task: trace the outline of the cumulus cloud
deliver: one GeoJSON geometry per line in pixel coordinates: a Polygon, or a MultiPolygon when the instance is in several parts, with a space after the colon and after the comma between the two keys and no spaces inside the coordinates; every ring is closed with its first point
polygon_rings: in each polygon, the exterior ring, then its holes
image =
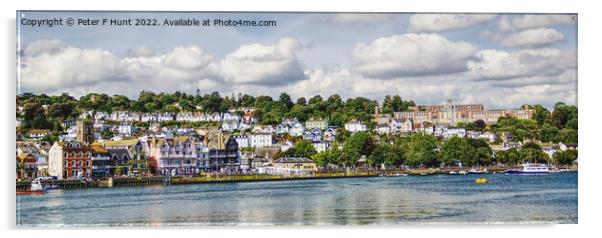
{"type": "Polygon", "coordinates": [[[564,35],[560,32],[554,29],[550,28],[538,28],[536,29],[531,29],[525,30],[520,32],[512,33],[504,37],[500,41],[500,45],[508,47],[533,47],[545,45],[560,41],[564,39],[564,35]]]}
{"type": "Polygon", "coordinates": [[[58,52],[64,49],[65,45],[62,44],[59,40],[55,39],[43,39],[41,40],[35,41],[27,45],[23,52],[25,56],[36,56],[42,53],[48,53],[53,54],[58,52]]]}
{"type": "Polygon", "coordinates": [[[410,19],[410,24],[408,27],[408,31],[413,32],[437,32],[444,31],[457,28],[461,28],[471,26],[489,21],[495,18],[497,16],[494,14],[414,14],[410,19]]]}
{"type": "Polygon", "coordinates": [[[544,14],[540,15],[529,15],[517,16],[513,18],[510,25],[506,22],[502,24],[508,25],[503,28],[509,30],[520,30],[538,28],[547,26],[558,25],[567,25],[576,23],[576,15],[570,14],[544,14]]]}
{"type": "Polygon", "coordinates": [[[283,38],[273,45],[267,46],[259,44],[255,44],[243,45],[235,51],[226,55],[220,64],[220,73],[224,80],[231,83],[250,84],[284,84],[302,79],[304,76],[301,66],[297,59],[295,52],[302,48],[300,43],[296,40],[292,38],[283,38]]]}
{"type": "Polygon", "coordinates": [[[141,89],[150,86],[158,90],[174,88],[178,85],[193,84],[195,80],[218,80],[218,66],[212,62],[213,57],[203,52],[198,46],[176,47],[171,51],[158,55],[151,54],[152,50],[140,48],[128,51],[128,56],[120,59],[108,51],[100,49],[84,49],[64,45],[58,41],[43,40],[39,42],[32,42],[24,51],[24,57],[22,57],[20,78],[22,87],[27,90],[42,91],[64,90],[78,88],[82,90],[100,85],[114,84],[118,81],[135,85],[141,89]]]}
{"type": "Polygon", "coordinates": [[[163,60],[166,66],[181,70],[198,70],[206,67],[210,64],[212,60],[212,56],[203,53],[203,51],[197,46],[190,46],[188,47],[177,47],[171,52],[165,55],[163,60]]]}
{"type": "Polygon", "coordinates": [[[352,59],[355,70],[368,77],[387,78],[422,75],[453,73],[458,72],[465,71],[467,62],[474,54],[477,50],[477,46],[463,41],[451,41],[444,37],[437,34],[421,34],[409,33],[411,34],[397,35],[376,39],[371,44],[360,43],[355,46],[352,53],[352,59]]]}
{"type": "Polygon", "coordinates": [[[566,51],[550,48],[543,48],[539,49],[527,49],[509,52],[490,49],[479,51],[476,55],[476,60],[472,60],[468,62],[468,68],[471,75],[474,79],[485,80],[502,80],[520,77],[537,76],[553,76],[562,74],[568,69],[576,67],[575,56],[574,52],[566,51]]]}
{"type": "Polygon", "coordinates": [[[58,89],[68,86],[95,84],[102,81],[112,81],[122,79],[122,74],[123,70],[119,59],[114,55],[106,50],[98,49],[83,49],[67,46],[59,48],[55,47],[38,47],[42,44],[32,43],[26,53],[27,57],[22,58],[21,70],[20,75],[21,84],[33,89],[48,90],[58,89]]]}

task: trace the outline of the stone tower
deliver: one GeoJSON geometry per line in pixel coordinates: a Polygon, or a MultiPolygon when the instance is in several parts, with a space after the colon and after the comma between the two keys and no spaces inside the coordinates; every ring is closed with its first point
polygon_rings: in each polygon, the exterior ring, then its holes
{"type": "Polygon", "coordinates": [[[87,119],[78,119],[76,123],[77,131],[77,135],[76,140],[90,144],[94,141],[94,137],[93,124],[91,120],[87,119]]]}

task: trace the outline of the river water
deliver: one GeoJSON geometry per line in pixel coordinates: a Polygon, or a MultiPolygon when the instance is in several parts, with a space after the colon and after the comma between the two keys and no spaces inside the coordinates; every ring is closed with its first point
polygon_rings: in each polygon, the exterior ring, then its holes
{"type": "Polygon", "coordinates": [[[557,174],[522,176],[518,175],[488,174],[483,176],[491,180],[489,184],[474,184],[475,175],[447,175],[337,179],[186,185],[170,186],[101,188],[66,190],[52,190],[44,195],[17,196],[16,222],[18,226],[202,226],[225,225],[344,225],[430,223],[578,223],[577,173],[559,173],[557,174]]]}

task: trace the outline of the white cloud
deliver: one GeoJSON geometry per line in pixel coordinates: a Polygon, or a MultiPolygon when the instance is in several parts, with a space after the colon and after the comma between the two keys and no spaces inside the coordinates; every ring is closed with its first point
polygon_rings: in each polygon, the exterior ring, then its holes
{"type": "Polygon", "coordinates": [[[410,19],[408,31],[415,32],[436,32],[448,30],[457,28],[461,28],[471,26],[485,22],[493,19],[497,16],[494,14],[414,14],[410,19]]]}
{"type": "Polygon", "coordinates": [[[368,77],[387,78],[422,75],[453,73],[466,70],[466,63],[473,55],[477,50],[476,46],[463,41],[459,41],[453,42],[437,34],[412,34],[396,35],[389,37],[379,38],[368,45],[361,43],[357,44],[352,53],[352,59],[355,70],[368,77]]]}
{"type": "Polygon", "coordinates": [[[59,40],[55,39],[45,39],[41,40],[35,41],[29,44],[28,44],[23,53],[26,57],[31,56],[36,56],[43,53],[56,53],[60,51],[65,47],[59,40]]]}
{"type": "Polygon", "coordinates": [[[204,53],[198,46],[176,47],[171,51],[160,55],[153,55],[151,49],[136,49],[128,52],[129,56],[120,59],[108,51],[100,49],[82,49],[64,45],[58,41],[43,41],[33,43],[27,47],[21,60],[20,86],[26,91],[56,91],[85,90],[94,88],[100,91],[105,91],[110,88],[116,91],[123,91],[119,88],[112,87],[116,85],[129,85],[137,90],[147,89],[158,91],[177,89],[184,85],[189,85],[206,80],[220,80],[218,76],[218,66],[212,62],[212,56],[204,53]]]}
{"type": "MultiPolygon", "coordinates": [[[[111,81],[118,80],[123,78],[122,74],[123,70],[118,58],[108,51],[100,49],[82,49],[68,46],[58,49],[55,47],[45,47],[46,51],[41,50],[41,48],[30,48],[29,53],[36,52],[31,56],[22,58],[21,71],[20,75],[21,85],[30,88],[41,90],[49,90],[60,89],[65,87],[94,84],[104,81],[111,81]]],[[[40,45],[34,43],[33,46],[37,47],[40,45]]]]}
{"type": "Polygon", "coordinates": [[[172,68],[180,70],[199,70],[208,66],[211,62],[213,57],[204,53],[198,46],[190,46],[186,47],[177,47],[171,52],[165,55],[163,59],[165,65],[172,68]]]}
{"type": "Polygon", "coordinates": [[[562,74],[568,69],[576,67],[575,56],[575,52],[563,51],[558,49],[548,48],[542,48],[540,49],[527,49],[509,52],[490,49],[479,51],[476,55],[476,60],[472,60],[468,62],[468,68],[471,75],[474,79],[485,80],[500,80],[520,77],[537,76],[553,76],[562,74]]]}
{"type": "Polygon", "coordinates": [[[500,45],[508,47],[531,47],[545,45],[564,40],[564,35],[560,32],[554,29],[548,28],[538,28],[536,29],[531,29],[509,34],[500,40],[500,45]]]}
{"type": "Polygon", "coordinates": [[[538,28],[547,26],[558,25],[567,25],[576,23],[576,15],[562,14],[554,14],[556,15],[548,14],[543,14],[541,15],[527,15],[514,17],[511,22],[512,22],[512,28],[519,30],[538,28]]]}
{"type": "Polygon", "coordinates": [[[302,79],[304,76],[301,66],[296,57],[295,52],[301,48],[301,44],[296,40],[292,38],[282,38],[274,45],[268,46],[257,44],[243,45],[235,51],[226,55],[220,64],[220,69],[221,75],[225,81],[232,83],[249,84],[283,84],[302,79]]]}

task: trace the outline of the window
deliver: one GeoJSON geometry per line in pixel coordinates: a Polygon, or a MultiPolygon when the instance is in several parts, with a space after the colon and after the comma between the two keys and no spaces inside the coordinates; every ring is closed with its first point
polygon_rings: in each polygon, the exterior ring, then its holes
{"type": "Polygon", "coordinates": [[[72,161],[72,167],[75,167],[76,165],[76,161],[72,161]]]}
{"type": "Polygon", "coordinates": [[[91,153],[89,152],[87,152],[86,155],[87,157],[91,157],[91,153]]]}
{"type": "Polygon", "coordinates": [[[87,161],[86,164],[86,166],[90,167],[91,165],[91,161],[87,161]]]}
{"type": "Polygon", "coordinates": [[[64,156],[65,158],[68,157],[68,152],[64,152],[64,156]]]}
{"type": "Polygon", "coordinates": [[[76,152],[72,152],[72,157],[76,157],[76,152]]]}
{"type": "Polygon", "coordinates": [[[68,166],[68,162],[66,161],[64,161],[64,167],[67,167],[68,166]]]}
{"type": "Polygon", "coordinates": [[[79,153],[79,157],[83,157],[83,152],[81,150],[79,153]]]}

